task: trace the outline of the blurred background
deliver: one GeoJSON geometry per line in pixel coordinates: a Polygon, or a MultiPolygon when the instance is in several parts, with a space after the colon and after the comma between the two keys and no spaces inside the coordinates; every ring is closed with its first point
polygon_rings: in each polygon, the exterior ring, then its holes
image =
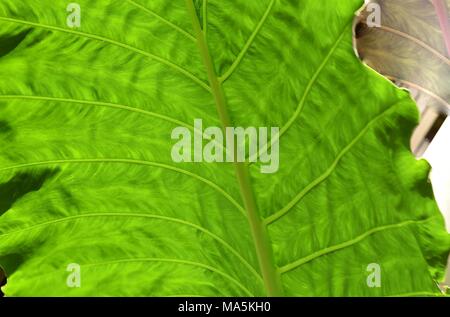
{"type": "MultiPolygon", "coordinates": [[[[421,120],[411,139],[411,149],[418,159],[424,158],[428,160],[432,167],[430,178],[438,204],[446,220],[447,231],[450,233],[450,74],[450,0],[366,0],[366,7],[361,10],[355,25],[355,48],[360,59],[369,66],[385,76],[395,84],[410,91],[412,97],[416,100],[421,116],[421,120]]],[[[443,289],[450,287],[450,257],[446,280],[441,286],[443,289]]]]}

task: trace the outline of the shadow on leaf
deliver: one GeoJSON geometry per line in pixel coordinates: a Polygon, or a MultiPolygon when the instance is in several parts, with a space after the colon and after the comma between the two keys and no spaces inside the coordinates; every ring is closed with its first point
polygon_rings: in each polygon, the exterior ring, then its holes
{"type": "Polygon", "coordinates": [[[37,191],[41,188],[45,181],[49,179],[55,175],[59,171],[57,170],[47,169],[36,173],[24,172],[18,173],[8,181],[4,183],[0,184],[0,195],[2,198],[0,201],[0,216],[10,209],[13,204],[21,198],[27,194],[31,192],[37,191]]]}

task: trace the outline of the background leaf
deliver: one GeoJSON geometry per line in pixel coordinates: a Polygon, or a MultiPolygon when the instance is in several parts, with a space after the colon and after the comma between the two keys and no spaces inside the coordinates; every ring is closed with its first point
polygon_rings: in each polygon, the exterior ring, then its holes
{"type": "MultiPolygon", "coordinates": [[[[449,52],[446,47],[445,37],[433,1],[425,0],[374,0],[370,2],[381,5],[381,27],[367,27],[366,21],[370,12],[362,10],[361,21],[357,38],[357,45],[360,56],[368,65],[403,86],[417,90],[428,99],[428,104],[446,112],[450,111],[450,63],[449,52]]],[[[442,2],[443,6],[447,5],[447,11],[450,6],[450,0],[437,0],[442,2]]]]}

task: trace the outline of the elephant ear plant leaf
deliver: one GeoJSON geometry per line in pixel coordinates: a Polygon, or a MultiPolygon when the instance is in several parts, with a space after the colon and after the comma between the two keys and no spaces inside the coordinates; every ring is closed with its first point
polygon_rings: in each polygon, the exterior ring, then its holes
{"type": "MultiPolygon", "coordinates": [[[[359,62],[352,47],[352,27],[355,14],[363,4],[363,0],[262,0],[258,1],[238,0],[177,1],[155,0],[98,1],[78,0],[80,24],[68,23],[67,1],[30,1],[0,0],[0,263],[9,278],[2,290],[8,296],[366,296],[440,294],[437,281],[441,279],[450,246],[449,237],[427,181],[429,164],[415,159],[408,148],[410,135],[418,120],[416,107],[408,94],[359,62]],[[279,169],[274,173],[261,173],[261,163],[174,162],[170,153],[175,141],[170,138],[175,127],[185,127],[197,135],[199,131],[192,126],[197,118],[210,127],[279,127],[279,169]]],[[[274,149],[274,143],[265,144],[266,150],[274,149]]]]}

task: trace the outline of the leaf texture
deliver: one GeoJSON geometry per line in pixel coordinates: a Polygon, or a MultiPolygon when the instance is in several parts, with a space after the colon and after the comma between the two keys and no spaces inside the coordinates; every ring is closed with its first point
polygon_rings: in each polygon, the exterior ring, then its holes
{"type": "Polygon", "coordinates": [[[436,283],[442,276],[450,242],[427,180],[429,167],[425,161],[416,161],[409,149],[409,137],[418,120],[417,109],[406,91],[400,90],[361,63],[352,52],[352,25],[355,13],[362,5],[362,0],[286,0],[178,1],[155,0],[97,1],[77,0],[83,10],[80,29],[66,27],[66,1],[28,1],[0,0],[0,262],[9,277],[3,290],[7,296],[268,296],[371,296],[440,294],[436,283]],[[277,174],[261,174],[257,164],[189,163],[175,164],[171,159],[171,131],[177,126],[191,127],[195,118],[202,118],[205,126],[232,126],[280,127],[280,168],[277,174]],[[366,283],[369,263],[378,263],[382,270],[382,288],[369,288],[366,283]],[[81,288],[68,288],[66,267],[72,262],[81,265],[81,288]]]}

